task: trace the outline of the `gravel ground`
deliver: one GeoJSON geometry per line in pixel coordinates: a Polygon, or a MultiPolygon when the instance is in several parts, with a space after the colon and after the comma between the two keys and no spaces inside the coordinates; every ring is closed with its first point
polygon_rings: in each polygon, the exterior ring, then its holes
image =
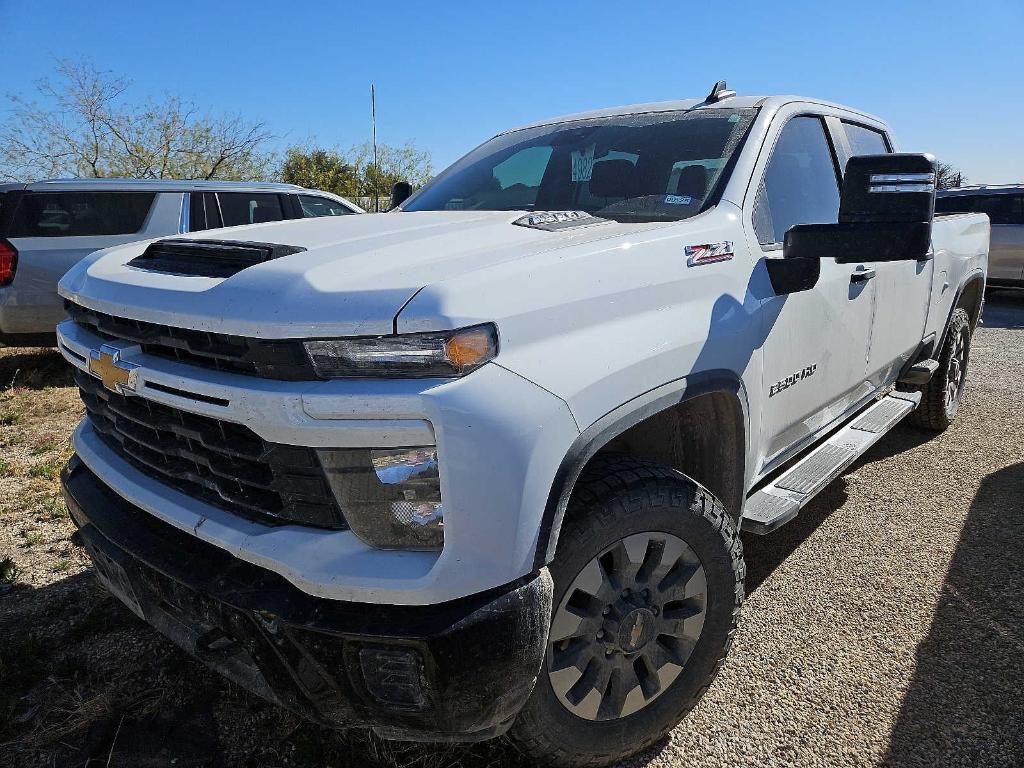
{"type": "MultiPolygon", "coordinates": [[[[745,537],[749,595],[738,639],[721,675],[693,714],[662,743],[628,763],[632,766],[1024,766],[1024,570],[1019,553],[1024,546],[1024,296],[992,296],[974,343],[967,394],[956,426],[935,439],[904,426],[891,433],[791,523],[770,538],[745,537]]],[[[18,569],[13,587],[0,583],[0,763],[16,766],[218,766],[523,766],[504,742],[466,747],[409,747],[324,731],[284,714],[217,678],[150,631],[95,585],[86,561],[68,539],[72,529],[57,494],[54,470],[68,454],[67,436],[81,409],[56,354],[0,349],[0,560],[9,555],[18,569]]]]}

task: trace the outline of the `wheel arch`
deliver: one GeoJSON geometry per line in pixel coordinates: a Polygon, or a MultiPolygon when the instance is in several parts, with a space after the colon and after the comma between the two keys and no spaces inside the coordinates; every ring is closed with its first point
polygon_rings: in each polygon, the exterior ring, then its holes
{"type": "Polygon", "coordinates": [[[943,339],[953,313],[956,308],[964,308],[970,317],[972,331],[979,323],[984,302],[985,278],[983,273],[979,271],[969,275],[959,290],[944,329],[943,339]]]}
{"type": "Polygon", "coordinates": [[[612,450],[655,460],[677,469],[706,487],[724,504],[736,521],[740,518],[745,487],[748,428],[748,402],[742,380],[733,371],[713,370],[698,373],[670,382],[639,396],[608,413],[581,433],[562,460],[550,487],[538,539],[534,565],[538,568],[553,560],[561,526],[569,500],[581,474],[598,453],[612,450]]]}

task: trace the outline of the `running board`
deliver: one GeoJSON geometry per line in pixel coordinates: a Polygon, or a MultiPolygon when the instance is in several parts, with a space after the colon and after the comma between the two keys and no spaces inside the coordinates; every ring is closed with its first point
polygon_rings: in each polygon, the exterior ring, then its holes
{"type": "Polygon", "coordinates": [[[920,392],[898,392],[894,391],[855,417],[783,474],[747,499],[741,529],[760,535],[771,533],[797,516],[802,507],[838,476],[917,406],[922,396],[920,392]]]}

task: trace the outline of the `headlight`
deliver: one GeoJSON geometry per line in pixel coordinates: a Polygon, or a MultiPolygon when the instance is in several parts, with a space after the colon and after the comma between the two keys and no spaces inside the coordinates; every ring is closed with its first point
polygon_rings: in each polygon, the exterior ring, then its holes
{"type": "Polygon", "coordinates": [[[330,486],[351,529],[369,545],[384,549],[441,549],[444,541],[443,513],[436,446],[388,450],[366,449],[325,449],[318,452],[330,486]]]}
{"type": "Polygon", "coordinates": [[[482,324],[452,331],[372,337],[359,337],[305,342],[305,348],[318,375],[324,378],[367,377],[441,377],[462,376],[476,369],[496,356],[498,344],[496,327],[492,324],[482,324]]]}

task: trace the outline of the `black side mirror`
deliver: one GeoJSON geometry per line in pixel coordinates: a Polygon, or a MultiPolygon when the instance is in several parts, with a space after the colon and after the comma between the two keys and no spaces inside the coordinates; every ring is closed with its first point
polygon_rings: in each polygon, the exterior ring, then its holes
{"type": "Polygon", "coordinates": [[[935,199],[935,158],[922,154],[857,155],[848,161],[843,183],[838,221],[834,224],[806,224],[793,226],[785,233],[784,258],[835,258],[839,263],[923,260],[929,256],[935,199]]]}
{"type": "Polygon", "coordinates": [[[395,209],[411,196],[412,192],[411,184],[405,181],[398,181],[393,184],[391,192],[391,210],[395,209]]]}
{"type": "Polygon", "coordinates": [[[783,296],[812,289],[817,283],[820,276],[821,262],[819,258],[791,258],[771,258],[765,259],[765,264],[773,290],[776,295],[783,296]]]}

